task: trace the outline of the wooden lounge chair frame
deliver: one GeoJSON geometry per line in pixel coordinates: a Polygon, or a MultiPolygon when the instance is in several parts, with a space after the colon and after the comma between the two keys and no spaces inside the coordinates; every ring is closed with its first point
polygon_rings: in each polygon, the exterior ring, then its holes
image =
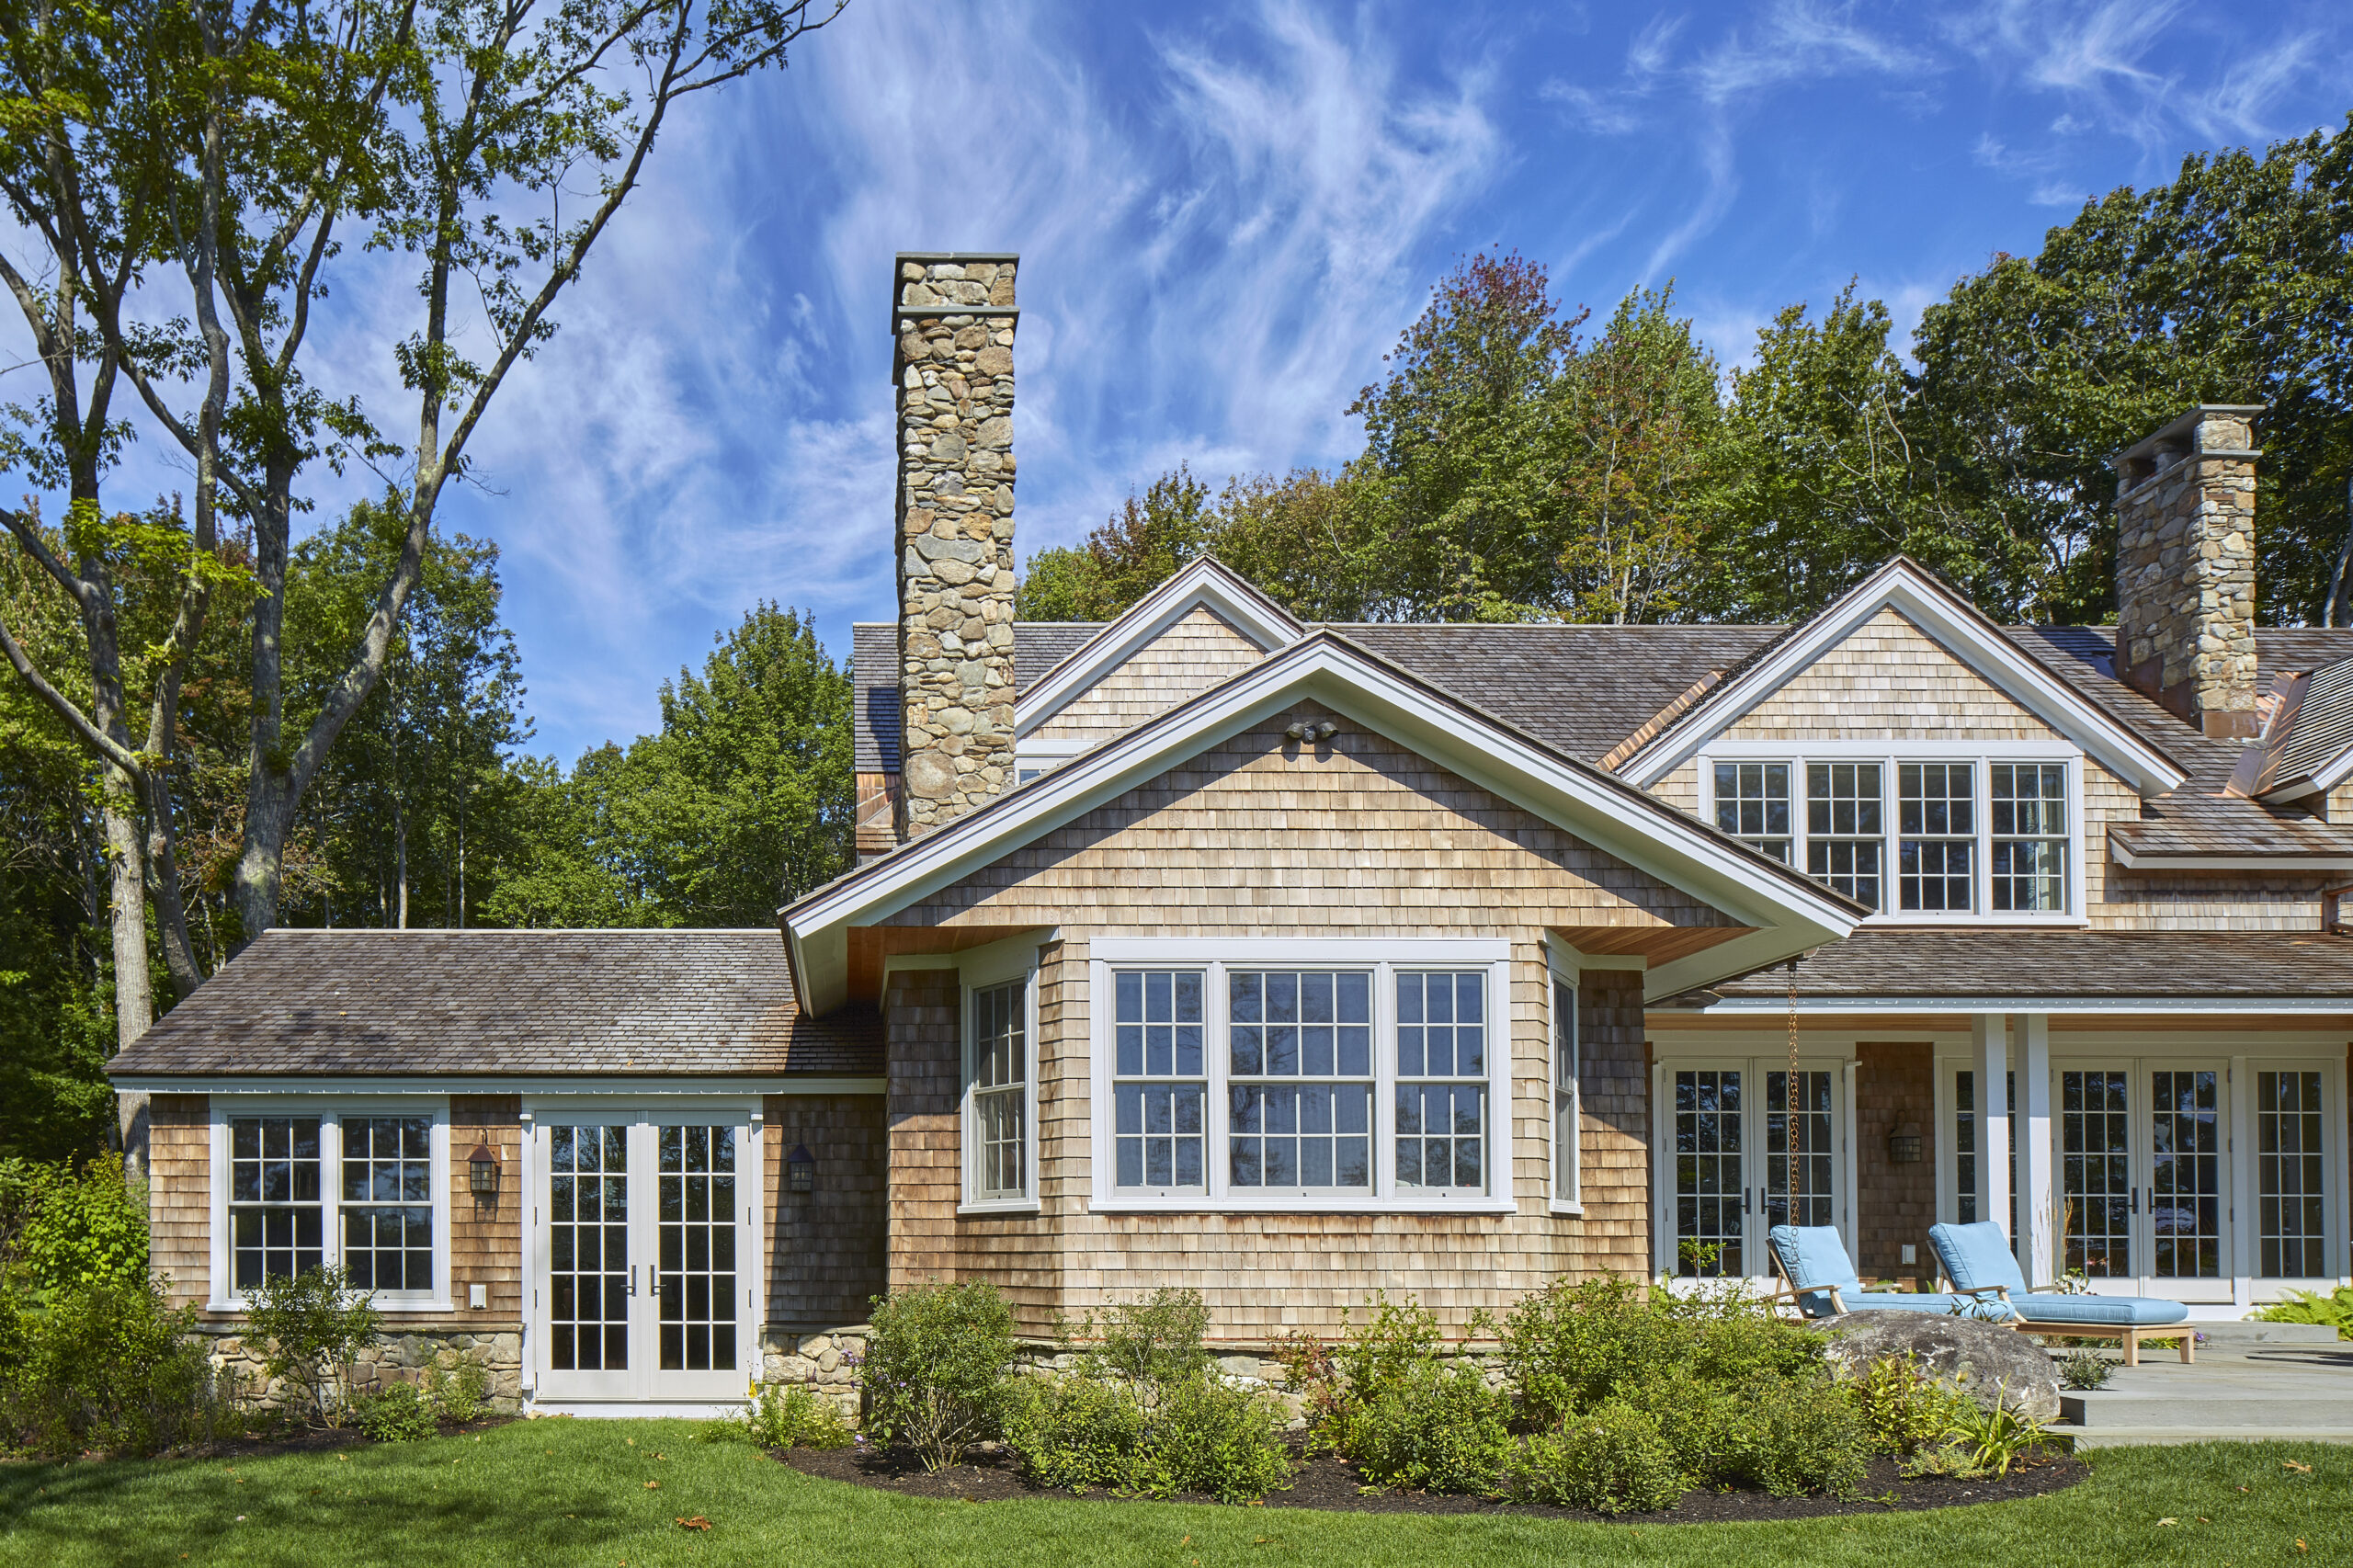
{"type": "MultiPolygon", "coordinates": [[[[2039,1321],[2032,1316],[2032,1301],[2015,1299],[2006,1286],[1997,1285],[1963,1291],[1953,1288],[1949,1280],[1939,1280],[1950,1292],[1981,1298],[1995,1297],[2015,1314],[2007,1325],[2018,1332],[2052,1337],[2062,1336],[2121,1342],[2125,1367],[2138,1367],[2142,1340],[2179,1339],[2179,1358],[2184,1365],[2194,1364],[2195,1325],[2187,1320],[2169,1325],[2130,1325],[2039,1321]]],[[[2061,1294],[2055,1290],[2029,1290],[2029,1294],[2061,1294]]]]}

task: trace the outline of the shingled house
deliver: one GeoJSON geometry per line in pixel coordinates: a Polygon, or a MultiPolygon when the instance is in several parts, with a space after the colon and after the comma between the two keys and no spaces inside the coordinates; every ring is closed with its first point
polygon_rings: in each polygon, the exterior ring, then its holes
{"type": "Polygon", "coordinates": [[[1841,1228],[1867,1276],[1918,1276],[1930,1222],[2001,1220],[2033,1278],[2070,1269],[2218,1316],[2348,1277],[2345,1099],[2353,972],[2334,891],[2353,876],[2353,633],[2255,627],[2253,409],[2200,407],[2120,457],[2119,626],[2006,629],[1900,558],[1799,627],[1306,625],[1212,561],[1196,562],[1108,626],[1023,624],[1013,618],[1015,257],[902,256],[894,270],[899,621],[856,629],[859,866],[780,912],[780,932],[270,932],[115,1063],[118,1085],[149,1096],[157,1267],[227,1330],[255,1279],[337,1256],[377,1287],[412,1356],[449,1343],[494,1358],[541,1404],[689,1404],[739,1395],[748,1374],[846,1378],[835,1341],[877,1290],[933,1278],[995,1280],[1029,1330],[1162,1283],[1198,1286],[1225,1342],[1324,1328],[1373,1289],[1415,1293],[1454,1324],[1560,1274],[1760,1275],[1764,1228],[1786,1214],[1841,1228]]]}

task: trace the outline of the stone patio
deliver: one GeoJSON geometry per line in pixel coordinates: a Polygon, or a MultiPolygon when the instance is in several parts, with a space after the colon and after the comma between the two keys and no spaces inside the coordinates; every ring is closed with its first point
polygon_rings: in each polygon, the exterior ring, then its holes
{"type": "Polygon", "coordinates": [[[2353,1442],[2353,1342],[2342,1341],[2326,1326],[2255,1323],[2209,1323],[2191,1325],[2207,1336],[2196,1348],[2196,1364],[2184,1366],[2171,1351],[2145,1351],[2138,1368],[2115,1367],[2108,1385],[2099,1391],[2063,1392],[2061,1419],[2050,1431],[2075,1438],[2077,1448],[2229,1439],[2353,1442]]]}

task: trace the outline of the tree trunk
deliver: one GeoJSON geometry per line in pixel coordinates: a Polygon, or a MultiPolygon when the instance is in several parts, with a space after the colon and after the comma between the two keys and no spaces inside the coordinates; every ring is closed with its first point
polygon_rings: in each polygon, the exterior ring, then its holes
{"type": "Polygon", "coordinates": [[[2329,589],[2323,609],[2323,627],[2344,627],[2353,619],[2353,467],[2348,467],[2346,500],[2347,529],[2334,565],[2329,589]]]}
{"type": "Polygon", "coordinates": [[[176,1001],[185,1001],[203,982],[202,972],[192,949],[176,865],[176,833],[168,780],[160,765],[150,770],[148,780],[147,847],[150,874],[150,895],[154,899],[157,928],[176,1001]]]}

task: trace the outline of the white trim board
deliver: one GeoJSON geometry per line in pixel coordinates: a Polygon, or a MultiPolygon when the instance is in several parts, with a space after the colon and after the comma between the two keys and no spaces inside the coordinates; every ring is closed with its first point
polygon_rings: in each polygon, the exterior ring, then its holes
{"type": "Polygon", "coordinates": [[[1664,995],[1777,962],[1853,931],[1861,912],[1848,901],[1620,780],[1571,759],[1480,713],[1328,630],[1313,633],[1258,665],[936,833],[917,839],[781,911],[802,1007],[820,1016],[847,998],[848,927],[872,923],[931,895],[1041,835],[1302,701],[1312,699],[1576,835],[1598,850],[1700,900],[1754,930],[1653,971],[1652,995],[1664,995]]]}
{"type": "MultiPolygon", "coordinates": [[[[1967,666],[2104,764],[2143,797],[2171,792],[2188,779],[2186,772],[2170,758],[2083,696],[2015,642],[1988,619],[1905,557],[1896,556],[1810,622],[1792,632],[1729,682],[1711,692],[1620,769],[1630,780],[1646,789],[1705,748],[1722,730],[1751,711],[1884,609],[1893,609],[1967,666]]],[[[1809,749],[1796,742],[1785,749],[1809,749]]]]}
{"type": "Polygon", "coordinates": [[[573,1077],[537,1075],[531,1077],[411,1074],[395,1077],[302,1077],[282,1074],[209,1074],[183,1076],[128,1074],[112,1080],[117,1090],[167,1094],[356,1097],[514,1094],[527,1097],[570,1099],[586,1097],[611,1099],[811,1095],[883,1094],[887,1084],[883,1076],[696,1079],[681,1078],[641,1079],[587,1073],[573,1077]]]}
{"type": "MultiPolygon", "coordinates": [[[[2353,1016],[2353,997],[2226,998],[2065,996],[1889,996],[1800,998],[1794,1010],[1802,1016],[1851,1014],[1965,1015],[1984,1013],[2101,1014],[2193,1014],[2203,1016],[2302,1014],[2353,1016]]],[[[1656,1016],[1726,1017],[1731,1016],[1782,1017],[1793,1010],[1786,998],[1725,998],[1705,1007],[1653,1009],[1656,1016]]]]}
{"type": "Polygon", "coordinates": [[[1265,652],[1272,652],[1304,637],[1308,628],[1257,588],[1212,557],[1203,556],[1185,566],[1063,660],[1016,699],[1016,741],[1041,724],[1197,608],[1207,608],[1265,652]]]}

